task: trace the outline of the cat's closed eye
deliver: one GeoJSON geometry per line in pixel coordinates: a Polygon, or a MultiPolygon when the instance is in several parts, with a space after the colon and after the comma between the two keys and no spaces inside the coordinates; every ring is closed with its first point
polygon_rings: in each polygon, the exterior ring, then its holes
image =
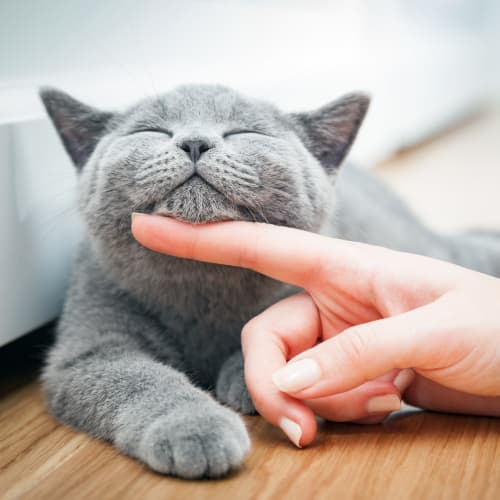
{"type": "Polygon", "coordinates": [[[132,134],[145,133],[153,133],[162,134],[166,135],[170,137],[173,137],[173,133],[167,129],[157,128],[138,128],[140,129],[135,129],[128,135],[132,134]]]}
{"type": "Polygon", "coordinates": [[[223,138],[227,138],[227,137],[235,135],[250,134],[269,135],[261,131],[248,129],[233,129],[223,134],[223,138]]]}

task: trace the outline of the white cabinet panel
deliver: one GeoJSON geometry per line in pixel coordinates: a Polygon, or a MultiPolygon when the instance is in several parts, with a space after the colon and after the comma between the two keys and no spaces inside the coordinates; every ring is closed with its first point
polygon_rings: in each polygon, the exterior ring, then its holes
{"type": "Polygon", "coordinates": [[[80,225],[75,208],[75,177],[72,166],[63,151],[54,131],[47,120],[35,120],[0,126],[0,212],[2,216],[0,239],[0,345],[5,343],[33,329],[54,318],[60,311],[63,294],[67,281],[71,258],[80,230],[80,225]]]}

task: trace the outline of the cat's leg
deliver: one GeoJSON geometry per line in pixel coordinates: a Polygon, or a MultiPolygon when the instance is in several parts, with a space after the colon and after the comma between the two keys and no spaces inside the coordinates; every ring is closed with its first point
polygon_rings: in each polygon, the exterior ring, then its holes
{"type": "Polygon", "coordinates": [[[216,388],[216,396],[218,400],[239,412],[243,414],[255,414],[256,411],[250,396],[248,392],[244,378],[244,363],[241,351],[237,351],[224,362],[221,368],[217,379],[216,388]]]}
{"type": "Polygon", "coordinates": [[[174,367],[182,367],[173,342],[160,325],[124,294],[105,286],[96,274],[82,273],[82,278],[71,288],[59,329],[58,341],[50,352],[42,377],[48,405],[52,413],[62,422],[99,438],[111,441],[119,450],[142,461],[158,472],[189,478],[212,477],[222,476],[240,465],[250,446],[248,434],[240,417],[231,410],[222,406],[207,393],[193,386],[186,376],[174,367]]]}
{"type": "Polygon", "coordinates": [[[221,476],[240,465],[244,456],[249,451],[249,439],[244,425],[238,416],[230,410],[221,406],[206,393],[194,387],[185,375],[170,367],[154,360],[120,335],[112,334],[75,355],[65,351],[64,345],[57,346],[45,370],[43,378],[49,407],[52,413],[63,422],[97,437],[111,441],[119,450],[142,461],[158,472],[192,478],[221,476]]]}

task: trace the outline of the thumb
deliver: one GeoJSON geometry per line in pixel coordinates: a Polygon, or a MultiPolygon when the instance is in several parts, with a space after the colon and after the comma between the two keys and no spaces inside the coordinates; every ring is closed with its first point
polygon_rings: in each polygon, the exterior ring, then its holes
{"type": "Polygon", "coordinates": [[[347,391],[383,375],[394,369],[417,368],[431,368],[432,363],[437,362],[440,354],[428,341],[436,333],[432,325],[442,323],[439,317],[441,309],[434,303],[427,305],[400,315],[359,325],[352,327],[293,358],[288,364],[273,374],[273,380],[280,390],[300,399],[309,399],[329,396],[347,391]]]}
{"type": "Polygon", "coordinates": [[[245,374],[246,384],[255,406],[260,415],[273,424],[280,427],[297,446],[309,445],[316,433],[316,422],[312,410],[303,402],[290,397],[279,390],[272,382],[272,373],[286,364],[288,358],[313,346],[316,342],[320,329],[319,316],[315,304],[305,292],[287,297],[273,305],[247,323],[242,332],[242,345],[245,361],[245,374]]]}

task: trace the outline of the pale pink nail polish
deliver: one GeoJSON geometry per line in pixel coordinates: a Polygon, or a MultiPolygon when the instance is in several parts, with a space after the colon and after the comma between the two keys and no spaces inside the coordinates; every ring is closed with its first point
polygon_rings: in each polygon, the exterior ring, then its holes
{"type": "Polygon", "coordinates": [[[291,420],[286,417],[282,417],[279,422],[279,425],[282,430],[287,436],[293,444],[299,448],[301,448],[300,441],[302,434],[302,430],[300,426],[295,422],[291,420]]]}
{"type": "Polygon", "coordinates": [[[400,409],[401,405],[401,400],[397,395],[393,394],[388,394],[374,397],[369,400],[366,405],[366,410],[368,414],[385,413],[389,413],[400,409]]]}
{"type": "Polygon", "coordinates": [[[409,369],[404,369],[400,371],[393,381],[393,385],[399,390],[402,395],[413,381],[415,377],[415,373],[412,369],[408,368],[409,369]]]}
{"type": "Polygon", "coordinates": [[[291,362],[277,371],[272,376],[273,382],[281,391],[289,393],[294,393],[309,387],[318,381],[321,377],[321,371],[320,367],[316,361],[312,359],[302,359],[302,360],[291,362]]]}

